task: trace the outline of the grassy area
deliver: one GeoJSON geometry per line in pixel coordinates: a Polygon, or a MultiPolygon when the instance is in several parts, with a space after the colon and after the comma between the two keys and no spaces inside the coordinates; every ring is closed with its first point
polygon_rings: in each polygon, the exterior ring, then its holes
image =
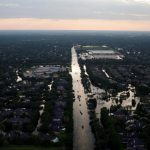
{"type": "Polygon", "coordinates": [[[10,146],[0,147],[0,150],[65,150],[63,148],[57,147],[53,148],[55,147],[43,147],[29,146],[20,146],[16,145],[18,146],[10,146]]]}

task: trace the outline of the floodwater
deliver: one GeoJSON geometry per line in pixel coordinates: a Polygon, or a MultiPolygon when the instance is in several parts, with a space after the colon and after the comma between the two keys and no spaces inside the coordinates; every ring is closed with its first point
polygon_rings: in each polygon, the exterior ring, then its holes
{"type": "Polygon", "coordinates": [[[109,78],[110,78],[110,77],[106,71],[107,70],[102,69],[102,72],[105,73],[106,77],[109,78]]]}
{"type": "Polygon", "coordinates": [[[53,83],[53,79],[52,82],[48,85],[49,91],[50,92],[52,88],[53,83]]]}
{"type": "MultiPolygon", "coordinates": [[[[97,106],[95,110],[97,118],[101,119],[100,118],[101,108],[105,107],[109,110],[112,105],[117,105],[120,103],[116,104],[116,99],[120,100],[122,94],[125,93],[129,93],[129,96],[126,96],[123,100],[121,105],[125,108],[130,107],[130,109],[134,112],[137,106],[140,101],[139,97],[135,97],[136,92],[134,86],[133,88],[130,84],[127,91],[123,91],[118,93],[116,97],[112,97],[110,93],[106,93],[106,91],[98,87],[94,86],[91,82],[88,74],[86,70],[86,66],[85,65],[83,66],[85,73],[88,77],[88,78],[90,85],[91,91],[88,93],[84,88],[82,84],[80,75],[81,71],[80,67],[78,63],[78,59],[76,51],[74,47],[70,50],[72,50],[72,70],[71,74],[73,79],[73,88],[75,97],[75,101],[73,107],[74,128],[73,146],[74,150],[93,150],[94,148],[94,137],[91,131],[91,128],[89,124],[89,118],[87,106],[86,101],[90,98],[96,98],[97,102],[97,106]],[[102,99],[104,94],[110,95],[110,97],[107,101],[102,99]],[[132,106],[132,102],[133,98],[135,100],[136,104],[135,106],[132,106]]],[[[103,71],[108,78],[110,78],[110,77],[104,69],[103,71]]]]}
{"type": "Polygon", "coordinates": [[[22,81],[22,78],[19,76],[18,71],[17,69],[16,74],[17,77],[16,82],[18,82],[22,81]]]}
{"type": "MultiPolygon", "coordinates": [[[[38,128],[42,125],[41,120],[41,116],[43,115],[45,107],[45,100],[43,100],[41,105],[40,106],[39,115],[40,113],[39,119],[37,125],[35,129],[32,133],[34,135],[38,135],[39,133],[38,128]]],[[[49,91],[50,92],[52,88],[53,81],[48,85],[49,91]]]]}
{"type": "Polygon", "coordinates": [[[42,125],[41,121],[41,117],[44,112],[45,105],[43,104],[41,104],[40,107],[39,113],[40,115],[37,125],[35,129],[32,133],[34,135],[38,135],[39,133],[38,128],[42,125]]]}
{"type": "Polygon", "coordinates": [[[75,100],[73,106],[73,114],[74,124],[73,149],[76,150],[94,150],[94,136],[92,132],[91,133],[91,128],[89,124],[90,120],[89,121],[89,116],[86,102],[87,98],[87,96],[84,91],[84,88],[81,82],[81,78],[80,76],[81,70],[79,65],[76,51],[74,47],[73,46],[71,50],[72,52],[72,71],[71,73],[73,81],[73,87],[75,98],[75,100]]]}
{"type": "MultiPolygon", "coordinates": [[[[85,65],[83,66],[85,74],[88,76],[89,84],[90,82],[91,93],[88,93],[91,98],[92,95],[92,98],[96,98],[97,102],[97,106],[95,110],[97,118],[100,118],[101,109],[104,107],[105,107],[110,110],[111,106],[115,106],[121,103],[116,104],[116,99],[120,100],[122,94],[127,93],[129,93],[129,97],[127,96],[126,95],[122,101],[121,105],[123,108],[127,108],[131,110],[133,113],[136,110],[137,106],[140,101],[140,98],[135,96],[136,92],[134,87],[129,84],[128,89],[127,91],[122,91],[118,93],[116,97],[111,97],[110,95],[110,98],[106,101],[107,100],[102,100],[103,94],[106,94],[105,90],[102,89],[93,85],[92,84],[89,78],[89,76],[86,70],[86,66],[85,65]],[[132,100],[134,99],[136,103],[135,106],[132,106],[132,100]]],[[[105,70],[103,71],[108,78],[110,78],[110,77],[106,72],[105,70]]]]}

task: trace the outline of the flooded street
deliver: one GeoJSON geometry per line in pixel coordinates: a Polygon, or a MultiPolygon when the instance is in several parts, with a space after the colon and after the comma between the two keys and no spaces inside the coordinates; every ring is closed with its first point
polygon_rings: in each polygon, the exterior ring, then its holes
{"type": "MultiPolygon", "coordinates": [[[[111,106],[119,105],[116,102],[116,98],[119,101],[122,96],[123,93],[129,93],[129,96],[125,95],[124,99],[122,101],[121,106],[124,108],[131,107],[129,108],[133,111],[136,109],[137,105],[140,101],[138,97],[135,97],[135,93],[136,93],[135,89],[130,84],[127,91],[123,91],[118,93],[116,97],[114,97],[110,96],[110,97],[107,101],[103,99],[103,95],[107,95],[105,90],[102,89],[93,85],[90,80],[89,76],[86,70],[86,66],[84,65],[83,67],[85,75],[87,75],[90,85],[90,92],[87,92],[84,88],[82,84],[80,75],[81,71],[78,61],[76,50],[75,50],[73,46],[72,51],[72,70],[71,74],[73,79],[73,88],[75,97],[75,101],[73,107],[74,128],[73,146],[74,150],[93,150],[94,148],[94,137],[91,131],[91,128],[89,124],[89,118],[86,101],[90,98],[95,98],[97,101],[97,106],[95,110],[96,116],[100,119],[101,108],[105,107],[109,110],[111,106]],[[133,98],[135,100],[136,104],[135,106],[132,106],[132,102],[133,98]]],[[[110,77],[104,69],[103,70],[103,71],[108,78],[110,77]]]]}
{"type": "Polygon", "coordinates": [[[84,92],[84,88],[81,82],[80,72],[81,73],[80,67],[78,63],[78,60],[76,51],[73,46],[72,51],[72,71],[71,73],[73,81],[73,88],[75,97],[75,101],[73,105],[73,110],[74,128],[73,145],[73,149],[76,150],[94,150],[94,137],[91,131],[91,128],[89,124],[89,118],[86,101],[87,97],[85,93],[84,92]]]}

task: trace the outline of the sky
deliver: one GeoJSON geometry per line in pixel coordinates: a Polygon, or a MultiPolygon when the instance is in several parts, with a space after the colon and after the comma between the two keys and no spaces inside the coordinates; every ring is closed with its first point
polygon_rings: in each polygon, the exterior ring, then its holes
{"type": "Polygon", "coordinates": [[[150,31],[150,0],[0,0],[0,30],[127,30],[146,31],[150,31]]]}

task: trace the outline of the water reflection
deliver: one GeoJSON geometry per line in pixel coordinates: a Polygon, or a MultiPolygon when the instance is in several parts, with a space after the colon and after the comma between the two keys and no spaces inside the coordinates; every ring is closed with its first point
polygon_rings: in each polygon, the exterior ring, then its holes
{"type": "Polygon", "coordinates": [[[75,101],[73,107],[74,128],[73,146],[73,149],[76,150],[93,150],[94,148],[94,139],[93,135],[91,131],[91,128],[89,124],[89,117],[86,102],[87,97],[84,91],[84,88],[81,82],[81,78],[80,75],[81,71],[78,62],[77,54],[75,49],[74,47],[71,49],[72,53],[72,70],[71,74],[73,79],[73,88],[75,97],[75,101]]]}

